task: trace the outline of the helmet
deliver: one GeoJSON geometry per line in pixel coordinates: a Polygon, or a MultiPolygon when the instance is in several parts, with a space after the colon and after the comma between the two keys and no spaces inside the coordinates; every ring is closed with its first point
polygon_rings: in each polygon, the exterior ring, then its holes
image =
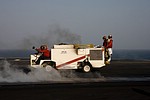
{"type": "Polygon", "coordinates": [[[112,35],[108,35],[108,38],[112,38],[112,35]]]}
{"type": "Polygon", "coordinates": [[[108,37],[104,36],[103,35],[103,39],[106,39],[108,37]]]}
{"type": "Polygon", "coordinates": [[[45,50],[48,49],[47,45],[43,45],[45,50]]]}
{"type": "Polygon", "coordinates": [[[44,46],[43,45],[39,48],[42,50],[44,50],[44,46]]]}

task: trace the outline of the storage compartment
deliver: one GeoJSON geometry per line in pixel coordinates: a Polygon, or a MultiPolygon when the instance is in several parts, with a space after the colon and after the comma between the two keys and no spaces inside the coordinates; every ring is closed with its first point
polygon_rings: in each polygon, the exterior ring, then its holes
{"type": "Polygon", "coordinates": [[[102,60],[102,56],[103,58],[102,54],[102,50],[90,50],[90,60],[102,60]]]}

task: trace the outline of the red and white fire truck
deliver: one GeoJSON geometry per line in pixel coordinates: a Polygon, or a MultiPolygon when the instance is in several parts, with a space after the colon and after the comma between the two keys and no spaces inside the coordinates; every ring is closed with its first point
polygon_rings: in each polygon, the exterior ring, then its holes
{"type": "Polygon", "coordinates": [[[47,71],[51,70],[51,66],[52,67],[59,70],[60,69],[78,69],[83,71],[84,72],[89,72],[93,70],[93,69],[100,68],[104,66],[105,66],[104,51],[104,49],[102,48],[93,47],[95,46],[92,44],[63,44],[59,45],[54,45],[52,49],[50,51],[51,58],[49,59],[45,59],[40,61],[40,65],[39,63],[38,65],[35,63],[40,56],[39,54],[34,54],[30,56],[30,66],[36,68],[38,68],[45,67],[47,71]]]}

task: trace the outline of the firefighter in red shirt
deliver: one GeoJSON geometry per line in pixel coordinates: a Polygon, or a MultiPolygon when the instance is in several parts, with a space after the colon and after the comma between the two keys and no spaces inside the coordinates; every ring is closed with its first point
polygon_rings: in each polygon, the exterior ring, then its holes
{"type": "Polygon", "coordinates": [[[36,62],[36,64],[39,64],[40,62],[40,60],[49,59],[50,59],[50,51],[48,49],[47,45],[43,45],[39,48],[35,50],[39,52],[37,53],[41,53],[42,54],[38,59],[36,62]]]}
{"type": "Polygon", "coordinates": [[[108,40],[106,36],[103,36],[103,45],[105,56],[105,62],[109,59],[108,48],[107,50],[108,40]]]}
{"type": "Polygon", "coordinates": [[[107,37],[105,36],[103,36],[103,47],[106,48],[107,46],[107,37]]]}
{"type": "Polygon", "coordinates": [[[113,44],[112,35],[109,35],[108,38],[107,42],[108,40],[106,48],[108,49],[109,57],[108,61],[110,62],[111,61],[112,53],[112,48],[113,44]]]}

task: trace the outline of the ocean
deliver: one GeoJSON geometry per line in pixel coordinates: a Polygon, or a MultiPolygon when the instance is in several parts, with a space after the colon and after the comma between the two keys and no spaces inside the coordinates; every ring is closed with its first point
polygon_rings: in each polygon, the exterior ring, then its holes
{"type": "MultiPolygon", "coordinates": [[[[113,50],[113,53],[112,60],[150,60],[150,50],[113,50]]],[[[14,56],[14,58],[18,57],[16,58],[29,58],[31,54],[36,53],[36,51],[32,50],[0,50],[0,58],[10,58],[8,57],[13,58],[14,56]]]]}
{"type": "Polygon", "coordinates": [[[116,60],[120,59],[119,60],[123,59],[128,60],[150,60],[150,50],[114,50],[113,55],[113,59],[118,59],[116,60]]]}

